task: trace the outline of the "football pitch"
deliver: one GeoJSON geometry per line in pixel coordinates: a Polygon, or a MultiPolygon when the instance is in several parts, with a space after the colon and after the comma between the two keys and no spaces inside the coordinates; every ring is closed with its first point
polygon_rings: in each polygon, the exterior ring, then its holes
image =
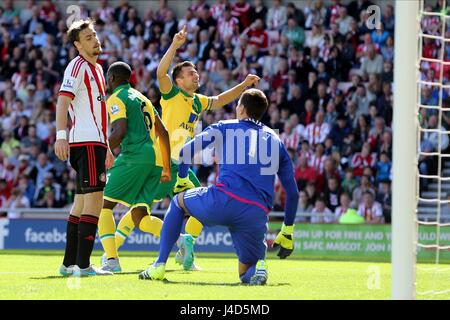
{"type": "MultiPolygon", "coordinates": [[[[198,254],[196,262],[203,270],[186,272],[174,262],[173,253],[166,267],[166,281],[162,282],[138,280],[138,273],[156,258],[156,253],[121,252],[122,273],[106,277],[78,278],[64,278],[57,273],[63,257],[63,251],[0,251],[0,299],[17,299],[24,300],[45,299],[57,299],[122,300],[126,299],[151,300],[207,300],[211,299],[242,300],[250,299],[261,300],[269,300],[362,299],[390,299],[391,291],[391,267],[390,263],[372,262],[300,260],[291,259],[280,260],[271,253],[268,258],[269,278],[267,285],[260,287],[245,286],[240,284],[237,274],[237,259],[232,255],[218,255],[198,254]]],[[[435,266],[430,264],[420,264],[417,268],[417,292],[433,290],[444,291],[450,287],[450,269],[448,265],[441,265],[436,273],[435,266]]],[[[417,299],[450,299],[450,292],[432,296],[417,295],[417,299]]],[[[90,262],[98,266],[101,252],[96,251],[90,262]]]]}

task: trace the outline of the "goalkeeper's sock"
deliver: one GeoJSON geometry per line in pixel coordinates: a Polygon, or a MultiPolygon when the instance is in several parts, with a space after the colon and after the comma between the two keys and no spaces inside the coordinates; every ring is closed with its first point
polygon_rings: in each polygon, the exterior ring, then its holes
{"type": "Polygon", "coordinates": [[[114,258],[118,257],[116,246],[115,237],[115,232],[116,228],[115,221],[113,215],[113,211],[110,209],[103,208],[100,214],[98,226],[98,234],[104,250],[108,259],[114,258]]]}
{"type": "Polygon", "coordinates": [[[66,233],[66,245],[64,258],[63,263],[64,267],[68,267],[76,264],[76,260],[78,244],[78,233],[79,217],[70,214],[67,222],[66,233]]]}
{"type": "Polygon", "coordinates": [[[256,265],[252,265],[254,266],[249,267],[247,271],[244,274],[240,275],[240,279],[242,283],[246,283],[246,284],[250,282],[251,277],[255,274],[256,269],[256,265]]]}
{"type": "Polygon", "coordinates": [[[126,213],[120,220],[116,230],[115,237],[115,241],[117,251],[120,248],[135,226],[131,216],[131,210],[130,210],[126,212],[126,213]]]}
{"type": "Polygon", "coordinates": [[[139,224],[139,229],[144,232],[152,234],[157,237],[160,237],[160,233],[163,225],[163,221],[159,218],[148,215],[145,215],[141,220],[139,224]]]}
{"type": "Polygon", "coordinates": [[[203,225],[195,218],[191,216],[187,221],[185,228],[185,232],[191,235],[195,238],[197,238],[200,234],[203,228],[203,225]]]}
{"type": "Polygon", "coordinates": [[[170,253],[172,249],[180,234],[184,218],[183,210],[179,206],[178,201],[178,197],[174,197],[171,202],[164,220],[164,223],[161,232],[160,248],[160,252],[156,263],[166,263],[170,253]]]}

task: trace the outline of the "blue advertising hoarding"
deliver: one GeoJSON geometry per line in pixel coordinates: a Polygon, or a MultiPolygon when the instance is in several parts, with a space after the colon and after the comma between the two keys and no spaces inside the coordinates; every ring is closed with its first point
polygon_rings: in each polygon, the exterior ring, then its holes
{"type": "MultiPolygon", "coordinates": [[[[65,247],[66,229],[67,220],[39,219],[0,219],[0,249],[52,249],[63,250],[65,247]]],[[[215,227],[209,228],[205,227],[203,232],[196,241],[196,251],[201,252],[234,252],[231,236],[227,229],[223,227],[215,227]]],[[[121,248],[121,250],[138,251],[159,251],[159,238],[149,234],[144,233],[137,229],[134,229],[121,248]]],[[[103,249],[97,236],[94,249],[103,249]]]]}

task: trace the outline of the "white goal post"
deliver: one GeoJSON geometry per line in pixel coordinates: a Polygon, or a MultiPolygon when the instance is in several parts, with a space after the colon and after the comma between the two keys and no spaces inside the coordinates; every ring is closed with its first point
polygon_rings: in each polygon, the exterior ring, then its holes
{"type": "Polygon", "coordinates": [[[417,206],[417,176],[418,172],[417,151],[417,122],[416,107],[418,99],[417,95],[419,30],[419,1],[395,1],[395,46],[394,69],[394,99],[393,122],[393,168],[392,211],[392,241],[391,250],[392,272],[392,300],[415,299],[416,287],[415,289],[417,226],[415,217],[417,206]]]}

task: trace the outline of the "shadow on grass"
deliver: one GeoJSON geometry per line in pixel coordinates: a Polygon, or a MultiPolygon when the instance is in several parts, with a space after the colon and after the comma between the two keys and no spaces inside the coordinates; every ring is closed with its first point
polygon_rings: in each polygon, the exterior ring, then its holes
{"type": "MultiPolygon", "coordinates": [[[[55,276],[37,277],[31,277],[28,279],[33,280],[40,280],[59,279],[67,279],[71,277],[56,275],[55,276]]],[[[143,271],[145,270],[135,270],[137,271],[129,272],[124,272],[116,273],[113,275],[114,277],[118,276],[131,275],[137,275],[143,271]]],[[[95,278],[101,277],[102,278],[106,278],[108,279],[112,277],[110,276],[90,276],[86,277],[82,277],[82,279],[95,278]]],[[[166,270],[166,273],[176,272],[178,270],[166,270]]]]}
{"type": "MultiPolygon", "coordinates": [[[[174,281],[168,280],[167,278],[163,280],[163,283],[168,284],[185,285],[206,286],[218,286],[245,287],[249,287],[254,288],[255,286],[246,285],[239,282],[235,283],[222,283],[200,282],[194,282],[174,281]]],[[[272,287],[287,286],[291,286],[291,284],[289,283],[270,283],[263,286],[261,287],[272,287]]],[[[148,280],[149,282],[152,280],[148,280]]]]}

